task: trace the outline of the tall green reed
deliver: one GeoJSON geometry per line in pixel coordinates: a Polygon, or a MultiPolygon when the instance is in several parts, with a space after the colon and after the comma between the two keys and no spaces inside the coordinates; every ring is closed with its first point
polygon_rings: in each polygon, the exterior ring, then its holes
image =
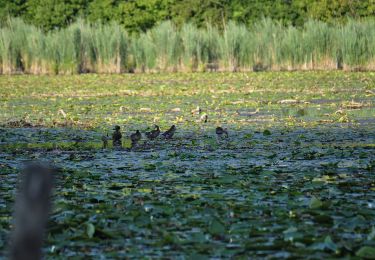
{"type": "Polygon", "coordinates": [[[209,24],[201,28],[189,23],[178,28],[170,21],[163,22],[146,32],[131,35],[118,23],[90,23],[80,20],[63,29],[44,32],[35,26],[29,25],[17,18],[11,18],[0,27],[0,73],[5,74],[21,73],[42,74],[73,74],[90,72],[101,73],[121,73],[131,71],[145,72],[168,71],[204,71],[208,69],[227,71],[254,70],[339,69],[355,70],[362,69],[375,69],[375,20],[360,21],[350,20],[344,25],[329,25],[323,22],[311,20],[302,27],[285,26],[269,19],[263,19],[249,27],[230,21],[221,30],[209,24]]]}

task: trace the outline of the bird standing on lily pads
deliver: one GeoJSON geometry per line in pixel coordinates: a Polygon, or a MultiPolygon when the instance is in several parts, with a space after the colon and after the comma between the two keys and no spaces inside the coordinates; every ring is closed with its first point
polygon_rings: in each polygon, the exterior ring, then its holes
{"type": "Polygon", "coordinates": [[[136,130],[136,132],[130,135],[130,138],[132,143],[132,147],[133,147],[141,140],[142,136],[139,130],[136,130]]]}
{"type": "Polygon", "coordinates": [[[216,132],[217,136],[221,138],[222,137],[225,135],[226,138],[228,138],[228,134],[227,130],[221,127],[217,127],[216,130],[216,132]]]}
{"type": "Polygon", "coordinates": [[[200,122],[207,123],[208,121],[208,115],[205,113],[201,115],[203,116],[200,117],[200,122]]]}
{"type": "Polygon", "coordinates": [[[114,128],[114,133],[113,131],[112,137],[113,147],[121,148],[122,146],[122,134],[120,130],[120,126],[116,125],[114,128]]]}
{"type": "Polygon", "coordinates": [[[107,134],[102,136],[101,139],[103,143],[103,149],[107,149],[108,145],[108,141],[109,139],[108,132],[107,134]]]}
{"type": "Polygon", "coordinates": [[[155,125],[154,128],[155,129],[149,132],[146,132],[145,135],[146,135],[148,139],[152,140],[158,137],[160,133],[160,129],[158,125],[155,125]]]}
{"type": "Polygon", "coordinates": [[[173,136],[176,130],[176,126],[174,125],[172,125],[171,128],[162,134],[166,139],[171,139],[173,136]]]}
{"type": "Polygon", "coordinates": [[[192,110],[191,113],[191,114],[195,115],[198,114],[199,115],[202,111],[202,110],[198,105],[197,108],[192,110]]]}

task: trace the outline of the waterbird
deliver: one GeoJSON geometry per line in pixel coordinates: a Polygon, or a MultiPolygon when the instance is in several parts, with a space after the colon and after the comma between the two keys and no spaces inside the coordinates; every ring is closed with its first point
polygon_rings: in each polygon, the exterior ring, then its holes
{"type": "Polygon", "coordinates": [[[121,142],[122,136],[120,129],[120,126],[116,125],[114,128],[114,133],[113,131],[112,137],[113,147],[121,147],[122,145],[122,140],[121,142]]]}
{"type": "Polygon", "coordinates": [[[108,133],[107,134],[102,136],[101,139],[103,143],[103,149],[106,149],[108,146],[108,142],[109,138],[108,133]]]}
{"type": "Polygon", "coordinates": [[[176,126],[174,125],[172,125],[171,128],[162,134],[166,139],[171,139],[173,136],[176,130],[176,126]]]}
{"type": "Polygon", "coordinates": [[[132,147],[134,146],[141,140],[142,136],[139,130],[136,130],[136,132],[130,135],[130,138],[132,143],[132,147]]]}
{"type": "Polygon", "coordinates": [[[200,118],[200,122],[202,122],[207,123],[208,121],[208,116],[205,112],[200,118]]]}
{"type": "Polygon", "coordinates": [[[224,134],[227,138],[228,137],[228,133],[227,130],[221,127],[217,127],[216,129],[216,133],[218,137],[222,137],[224,134]]]}
{"type": "Polygon", "coordinates": [[[148,139],[152,140],[158,137],[160,133],[160,129],[158,125],[155,125],[154,128],[154,130],[147,132],[144,134],[146,135],[148,139]]]}
{"type": "Polygon", "coordinates": [[[198,105],[195,110],[194,108],[191,112],[191,114],[196,115],[194,114],[199,114],[203,111],[202,110],[198,105]]]}

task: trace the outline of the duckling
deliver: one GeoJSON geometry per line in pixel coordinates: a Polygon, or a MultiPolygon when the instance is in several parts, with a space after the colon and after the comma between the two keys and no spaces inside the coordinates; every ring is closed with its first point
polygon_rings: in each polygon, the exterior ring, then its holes
{"type": "Polygon", "coordinates": [[[101,139],[103,143],[103,149],[107,149],[108,145],[108,141],[109,139],[108,132],[107,134],[102,136],[101,139]]]}
{"type": "Polygon", "coordinates": [[[148,139],[152,140],[158,137],[160,133],[160,129],[158,125],[155,125],[154,128],[154,130],[145,133],[148,139]]]}
{"type": "Polygon", "coordinates": [[[227,130],[221,127],[217,127],[216,129],[216,133],[218,137],[222,137],[225,133],[226,138],[228,138],[228,134],[227,130]]]}
{"type": "Polygon", "coordinates": [[[134,146],[141,140],[142,136],[139,130],[136,130],[136,132],[130,135],[131,140],[132,144],[132,148],[134,146]]]}
{"type": "Polygon", "coordinates": [[[120,129],[120,126],[116,125],[114,129],[115,130],[112,135],[113,148],[114,147],[121,147],[122,145],[122,140],[121,142],[122,136],[120,129]]]}
{"type": "Polygon", "coordinates": [[[199,115],[202,111],[202,110],[198,105],[197,108],[192,110],[191,113],[192,114],[194,115],[197,114],[199,115]]]}
{"type": "Polygon", "coordinates": [[[208,121],[208,116],[205,112],[200,118],[200,122],[202,122],[207,123],[208,121]]]}
{"type": "Polygon", "coordinates": [[[176,130],[176,129],[175,125],[172,125],[171,128],[162,134],[166,139],[171,139],[173,136],[176,130]]]}

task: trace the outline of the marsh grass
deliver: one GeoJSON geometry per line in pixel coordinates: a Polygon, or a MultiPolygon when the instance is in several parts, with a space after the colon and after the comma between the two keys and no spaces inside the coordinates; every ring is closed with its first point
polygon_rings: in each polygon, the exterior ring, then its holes
{"type": "Polygon", "coordinates": [[[374,70],[375,42],[374,20],[362,21],[349,20],[345,25],[331,25],[318,21],[310,20],[301,28],[286,26],[269,19],[264,19],[250,27],[230,21],[221,30],[208,24],[200,29],[192,24],[185,24],[178,28],[170,21],[163,22],[146,32],[130,35],[117,23],[104,24],[100,23],[90,24],[80,19],[66,28],[49,32],[45,32],[16,18],[10,18],[0,29],[0,74],[26,73],[31,74],[75,74],[91,72],[98,73],[150,72],[177,71],[205,71],[209,70],[232,71],[289,70],[333,70],[337,69],[354,70],[374,70]]]}

